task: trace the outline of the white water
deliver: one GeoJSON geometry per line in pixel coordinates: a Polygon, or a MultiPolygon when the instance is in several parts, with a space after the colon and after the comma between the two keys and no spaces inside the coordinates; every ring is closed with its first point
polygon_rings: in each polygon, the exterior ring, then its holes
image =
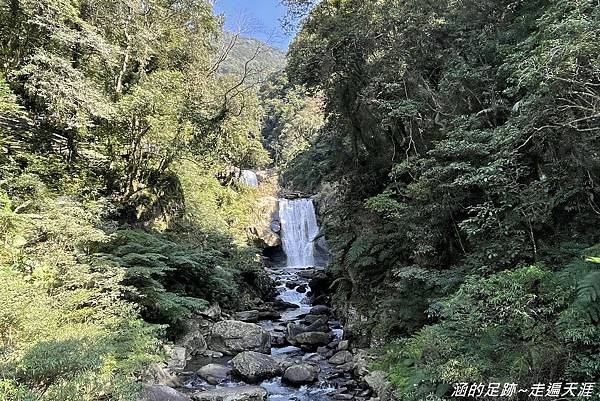
{"type": "Polygon", "coordinates": [[[240,179],[241,183],[251,187],[256,187],[259,185],[258,178],[255,172],[250,170],[242,170],[241,176],[240,179]]]}
{"type": "Polygon", "coordinates": [[[279,199],[279,214],[281,225],[281,238],[284,251],[287,257],[287,267],[309,267],[315,265],[314,241],[319,231],[317,223],[315,211],[312,199],[306,198],[293,200],[285,199],[279,199]]]}

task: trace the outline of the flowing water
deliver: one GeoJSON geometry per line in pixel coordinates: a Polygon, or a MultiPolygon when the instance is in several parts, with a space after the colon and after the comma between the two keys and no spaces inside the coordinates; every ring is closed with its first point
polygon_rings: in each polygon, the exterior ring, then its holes
{"type": "MultiPolygon", "coordinates": [[[[313,293],[309,285],[311,277],[323,270],[325,266],[315,266],[315,261],[324,260],[314,240],[318,237],[319,229],[312,199],[279,199],[279,217],[281,224],[282,247],[285,252],[287,259],[285,263],[275,264],[268,270],[277,285],[278,298],[294,306],[281,311],[281,317],[273,320],[263,320],[258,323],[275,337],[285,336],[288,324],[302,323],[304,317],[310,313],[312,306],[313,293]]],[[[319,379],[313,384],[296,387],[283,384],[280,377],[263,381],[260,385],[268,391],[268,401],[329,401],[331,396],[342,383],[351,378],[348,373],[336,370],[336,366],[330,364],[326,358],[313,350],[305,349],[283,342],[272,346],[271,356],[280,361],[285,361],[293,363],[310,362],[320,367],[319,379]]],[[[343,332],[342,327],[332,317],[327,323],[332,342],[341,339],[343,332]]],[[[198,389],[202,388],[207,389],[214,388],[196,377],[194,382],[188,383],[190,387],[198,389]]],[[[235,379],[219,386],[232,387],[246,385],[240,381],[235,379]]],[[[229,357],[217,362],[226,363],[229,357]]]]}
{"type": "Polygon", "coordinates": [[[240,182],[248,186],[253,187],[257,187],[259,184],[258,178],[255,172],[251,170],[242,170],[240,178],[240,182]]]}

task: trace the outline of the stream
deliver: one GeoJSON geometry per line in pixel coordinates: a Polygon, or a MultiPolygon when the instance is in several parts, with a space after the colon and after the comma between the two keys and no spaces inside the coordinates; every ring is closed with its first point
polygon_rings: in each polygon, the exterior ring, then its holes
{"type": "MultiPolygon", "coordinates": [[[[255,322],[271,334],[271,356],[285,369],[291,366],[308,364],[318,370],[317,379],[311,383],[291,385],[283,381],[281,375],[255,383],[246,383],[232,375],[229,379],[212,386],[197,375],[193,375],[186,381],[186,388],[193,390],[205,390],[242,387],[250,385],[258,385],[267,391],[267,401],[324,401],[334,399],[355,399],[354,395],[343,394],[354,381],[346,361],[333,362],[333,356],[341,351],[347,355],[347,342],[342,342],[343,328],[331,314],[331,310],[323,304],[323,296],[316,296],[309,285],[316,275],[324,276],[326,260],[322,238],[318,240],[319,229],[312,200],[311,198],[279,199],[279,221],[281,229],[280,233],[284,255],[270,257],[268,272],[275,282],[278,293],[276,301],[281,305],[276,316],[255,322]],[[315,327],[315,323],[318,328],[312,329],[323,338],[325,332],[326,343],[313,344],[299,343],[293,340],[298,328],[315,327]]],[[[193,360],[186,369],[193,371],[209,363],[226,365],[230,363],[231,355],[217,358],[202,358],[193,360]]],[[[359,389],[353,394],[358,394],[359,389]]]]}

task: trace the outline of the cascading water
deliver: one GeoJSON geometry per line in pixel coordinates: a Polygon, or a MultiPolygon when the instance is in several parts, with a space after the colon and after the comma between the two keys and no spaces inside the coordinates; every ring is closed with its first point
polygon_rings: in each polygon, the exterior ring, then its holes
{"type": "Polygon", "coordinates": [[[279,199],[279,214],[281,225],[281,238],[284,251],[287,257],[287,267],[309,267],[314,266],[315,262],[314,241],[319,232],[313,201],[309,198],[301,199],[279,199]]]}
{"type": "Polygon", "coordinates": [[[240,182],[248,186],[252,187],[256,187],[259,185],[258,178],[255,172],[251,170],[242,170],[240,178],[240,182]]]}
{"type": "MultiPolygon", "coordinates": [[[[279,305],[274,317],[259,319],[258,323],[270,333],[272,341],[271,356],[283,366],[303,365],[318,371],[315,381],[306,382],[301,385],[290,385],[279,376],[265,380],[258,384],[267,391],[267,401],[329,401],[339,399],[360,399],[353,396],[361,393],[361,389],[350,389],[344,385],[353,378],[348,368],[331,361],[340,350],[338,346],[343,334],[342,326],[330,315],[331,311],[322,303],[317,303],[320,309],[312,310],[317,299],[324,296],[319,277],[323,277],[326,262],[324,245],[316,244],[319,231],[313,203],[310,198],[302,199],[279,199],[280,234],[283,249],[287,257],[286,264],[280,259],[271,259],[272,265],[267,270],[276,283],[279,294],[279,305]],[[315,338],[322,339],[322,334],[327,334],[325,341],[332,341],[317,347],[310,342],[315,338]],[[305,344],[299,340],[298,333],[311,333],[305,344]],[[311,288],[312,283],[316,289],[311,288]]],[[[217,391],[214,385],[206,382],[196,375],[192,375],[188,387],[205,391],[217,391]]],[[[247,383],[242,382],[234,376],[218,384],[216,388],[223,387],[247,388],[247,383]]],[[[224,355],[223,359],[203,361],[201,366],[211,363],[228,363],[231,358],[224,355]]],[[[278,302],[272,302],[274,307],[278,302]]]]}

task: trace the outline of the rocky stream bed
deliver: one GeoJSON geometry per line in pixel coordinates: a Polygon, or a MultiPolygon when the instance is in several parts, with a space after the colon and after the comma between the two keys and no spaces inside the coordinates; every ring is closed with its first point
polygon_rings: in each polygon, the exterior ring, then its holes
{"type": "Polygon", "coordinates": [[[330,283],[324,267],[311,266],[320,258],[315,257],[313,241],[318,231],[311,200],[298,200],[281,202],[279,213],[281,218],[283,248],[287,257],[270,260],[268,272],[276,284],[278,294],[275,299],[265,302],[258,308],[229,315],[223,314],[217,305],[196,318],[186,321],[185,335],[169,351],[172,357],[167,366],[153,366],[150,382],[145,386],[141,401],[304,401],[349,400],[363,401],[390,400],[389,387],[382,372],[369,372],[372,359],[367,351],[354,349],[349,341],[344,339],[344,330],[328,305],[327,291],[330,283]]]}

